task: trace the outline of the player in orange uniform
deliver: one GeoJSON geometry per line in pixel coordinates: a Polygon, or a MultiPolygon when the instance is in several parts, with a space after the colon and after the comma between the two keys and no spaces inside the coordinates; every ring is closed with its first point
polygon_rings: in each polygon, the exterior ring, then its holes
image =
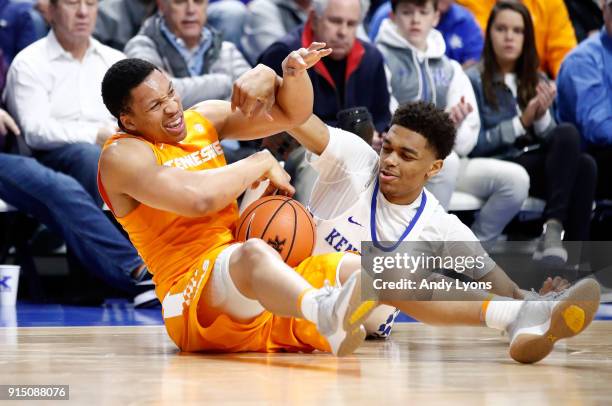
{"type": "Polygon", "coordinates": [[[181,350],[226,352],[249,351],[265,352],[326,350],[338,355],[350,354],[359,346],[365,337],[362,323],[376,303],[360,301],[360,278],[353,277],[341,288],[321,287],[324,274],[342,269],[342,254],[309,258],[294,271],[283,263],[276,251],[259,239],[236,244],[233,233],[238,217],[236,199],[247,187],[264,178],[286,194],[294,193],[289,177],[269,152],[261,152],[227,166],[219,139],[254,139],[289,129],[305,121],[312,114],[313,92],[306,70],[332,51],[314,42],[310,48],[292,52],[284,62],[282,80],[268,67],[258,66],[235,84],[232,102],[205,101],[185,111],[167,76],[150,63],[136,59],[121,60],[109,69],[102,83],[102,93],[105,105],[116,118],[122,131],[106,142],[100,159],[98,181],[101,194],[143,258],[153,276],[168,333],[181,350]],[[271,96],[264,92],[272,82],[275,90],[271,96]]]}

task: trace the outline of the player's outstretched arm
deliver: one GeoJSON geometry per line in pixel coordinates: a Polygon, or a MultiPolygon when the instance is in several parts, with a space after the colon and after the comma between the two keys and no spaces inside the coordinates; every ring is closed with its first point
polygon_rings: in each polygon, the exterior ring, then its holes
{"type": "Polygon", "coordinates": [[[501,267],[495,265],[495,268],[489,272],[482,278],[478,281],[491,282],[492,287],[491,292],[497,295],[507,297],[518,299],[523,299],[524,293],[518,286],[505,272],[501,267]]]}
{"type": "Polygon", "coordinates": [[[305,148],[309,151],[317,155],[321,155],[329,143],[330,135],[327,125],[319,118],[313,114],[305,123],[288,131],[290,135],[294,138],[305,148]]]}
{"type": "Polygon", "coordinates": [[[264,65],[259,65],[242,75],[234,84],[231,102],[209,101],[198,104],[194,108],[213,123],[221,139],[226,138],[245,140],[260,138],[290,129],[306,121],[312,113],[313,99],[313,91],[307,70],[332,51],[322,43],[314,43],[308,48],[303,48],[289,54],[283,63],[283,79],[279,78],[273,70],[264,65]]]}
{"type": "Polygon", "coordinates": [[[122,139],[103,150],[100,161],[100,172],[102,182],[117,215],[117,202],[129,202],[134,208],[139,202],[161,210],[168,211],[191,217],[204,216],[218,211],[232,203],[248,186],[261,179],[267,179],[283,193],[292,195],[294,190],[290,183],[290,177],[268,151],[262,151],[235,163],[221,168],[198,171],[189,171],[159,165],[151,149],[142,142],[134,139],[122,139]]]}

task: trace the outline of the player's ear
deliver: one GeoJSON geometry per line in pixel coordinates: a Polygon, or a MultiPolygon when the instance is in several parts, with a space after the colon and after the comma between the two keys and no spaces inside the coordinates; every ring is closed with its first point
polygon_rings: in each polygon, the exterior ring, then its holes
{"type": "Polygon", "coordinates": [[[126,130],[130,131],[134,131],[136,130],[136,126],[132,119],[130,115],[126,113],[121,113],[120,117],[120,121],[122,125],[126,130]]]}
{"type": "Polygon", "coordinates": [[[444,161],[441,159],[436,159],[432,164],[430,168],[426,174],[426,181],[427,181],[437,175],[441,170],[443,166],[444,161]]]}

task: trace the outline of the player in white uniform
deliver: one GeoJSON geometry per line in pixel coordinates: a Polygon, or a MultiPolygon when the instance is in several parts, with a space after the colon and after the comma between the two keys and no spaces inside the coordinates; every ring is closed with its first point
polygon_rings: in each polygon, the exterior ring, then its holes
{"type": "MultiPolygon", "coordinates": [[[[454,142],[454,127],[445,113],[426,103],[412,103],[401,107],[395,112],[391,127],[384,141],[380,156],[366,143],[354,134],[328,126],[314,116],[301,126],[290,131],[291,135],[309,151],[308,159],[319,174],[308,205],[317,222],[317,238],[315,254],[346,251],[361,251],[361,241],[373,241],[378,245],[382,241],[478,241],[471,231],[455,216],[447,213],[423,186],[441,170],[443,160],[451,150],[454,142]]],[[[480,301],[463,300],[452,304],[442,301],[416,301],[392,302],[380,307],[371,317],[366,326],[371,334],[383,337],[388,335],[398,308],[419,320],[436,324],[482,324],[508,332],[511,339],[510,352],[513,358],[522,362],[533,362],[543,358],[550,352],[555,341],[581,332],[592,319],[599,304],[599,286],[594,280],[583,281],[566,290],[553,301],[523,301],[524,293],[492,260],[477,274],[470,275],[474,280],[491,282],[492,288],[488,297],[486,292],[466,293],[464,299],[481,297],[480,301]],[[565,327],[551,333],[551,325],[561,325],[565,327]],[[573,303],[578,300],[585,305],[579,307],[573,303]],[[491,301],[492,294],[498,295],[491,301]]],[[[545,283],[544,290],[554,290],[562,287],[549,280],[545,283]]],[[[350,275],[336,275],[336,284],[344,281],[350,275]]],[[[446,300],[461,300],[455,293],[446,300]]]]}
{"type": "MultiPolygon", "coordinates": [[[[409,185],[404,185],[400,176],[399,188],[411,192],[409,196],[419,195],[409,204],[392,204],[380,190],[397,179],[379,178],[379,156],[366,142],[352,133],[336,128],[327,126],[329,142],[319,157],[310,150],[306,157],[319,175],[311,196],[309,207],[315,218],[317,226],[317,237],[314,254],[348,251],[361,252],[361,241],[478,241],[473,232],[455,216],[447,213],[432,194],[423,188],[416,190],[409,185]],[[424,209],[410,230],[406,232],[424,199],[424,209]],[[376,226],[372,227],[372,218],[376,226]]],[[[387,338],[399,310],[382,304],[370,317],[365,326],[370,337],[387,338]]],[[[504,286],[503,290],[498,288],[498,293],[523,299],[523,293],[505,274],[501,269],[496,268],[496,286],[504,286]]],[[[477,275],[472,276],[478,281],[495,268],[492,264],[477,275]]],[[[304,140],[303,133],[307,131],[308,124],[293,132],[298,140],[304,140]]],[[[449,137],[444,146],[452,148],[455,139],[449,137]]],[[[313,131],[318,124],[313,117],[311,124],[313,131]]],[[[429,177],[434,176],[441,167],[435,168],[429,177]]],[[[383,155],[389,146],[387,141],[382,150],[383,155]]]]}

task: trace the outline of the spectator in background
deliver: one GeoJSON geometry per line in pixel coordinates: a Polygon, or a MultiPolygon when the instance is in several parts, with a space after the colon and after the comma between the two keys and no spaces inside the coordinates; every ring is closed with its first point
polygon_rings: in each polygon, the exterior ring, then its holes
{"type": "MultiPolygon", "coordinates": [[[[349,108],[366,107],[373,118],[374,127],[379,134],[384,131],[390,120],[390,98],[382,55],[375,47],[357,38],[357,31],[361,24],[364,11],[360,0],[313,0],[309,17],[306,23],[270,46],[261,56],[259,62],[273,68],[277,73],[281,73],[281,63],[288,53],[314,41],[325,42],[333,51],[331,55],[317,63],[308,73],[314,88],[314,113],[328,124],[336,126],[338,112],[349,108]]],[[[305,153],[303,147],[291,153],[290,166],[301,169],[293,175],[296,188],[296,198],[303,202],[307,202],[317,175],[315,171],[305,164],[305,153]]]]}
{"type": "Polygon", "coordinates": [[[350,107],[365,106],[373,117],[375,129],[380,132],[385,129],[390,119],[390,99],[382,55],[375,47],[356,38],[356,31],[361,22],[362,9],[359,0],[314,0],[312,9],[306,24],[271,45],[261,56],[259,62],[271,67],[279,74],[281,70],[281,62],[288,53],[301,47],[308,42],[317,41],[324,42],[333,50],[332,54],[318,63],[309,72],[315,90],[314,113],[331,126],[337,124],[337,112],[350,107]]]}
{"type": "Polygon", "coordinates": [[[156,0],[104,0],[100,2],[98,15],[93,36],[104,44],[122,51],[129,40],[136,35],[142,24],[156,9],[156,0]]]}
{"type": "Polygon", "coordinates": [[[130,40],[124,49],[128,57],[144,59],[154,64],[169,74],[172,78],[175,89],[181,98],[186,109],[199,101],[214,99],[229,100],[232,90],[233,82],[243,73],[251,68],[234,44],[223,40],[221,33],[207,25],[207,0],[160,0],[158,4],[160,8],[159,13],[146,20],[138,35],[130,40]]]}
{"type": "MultiPolygon", "coordinates": [[[[530,12],[534,27],[536,49],[540,60],[540,69],[552,78],[557,76],[560,66],[566,54],[576,46],[576,36],[563,0],[515,0],[523,3],[530,12]]],[[[486,31],[488,17],[498,0],[456,0],[458,4],[465,6],[473,13],[483,31],[486,31]]]]}
{"type": "MultiPolygon", "coordinates": [[[[123,51],[128,41],[137,34],[145,20],[157,10],[157,0],[105,0],[100,2],[98,18],[93,36],[101,42],[118,50],[123,51]]],[[[208,23],[217,30],[223,33],[224,39],[238,45],[246,17],[246,6],[237,0],[211,1],[208,7],[208,23]]],[[[49,0],[37,0],[40,2],[49,0]]]]}
{"type": "MultiPolygon", "coordinates": [[[[458,62],[466,68],[479,61],[482,53],[483,43],[482,31],[470,11],[461,6],[455,4],[454,0],[439,0],[437,8],[440,14],[439,21],[435,27],[443,35],[446,46],[445,56],[458,62]]],[[[387,0],[375,13],[369,27],[369,36],[372,41],[376,40],[382,22],[387,19],[392,11],[391,2],[387,0]]]]}
{"type": "Polygon", "coordinates": [[[579,43],[581,42],[591,35],[599,31],[599,30],[603,24],[603,19],[599,2],[601,0],[564,0],[579,43]]]}
{"type": "Polygon", "coordinates": [[[459,156],[466,156],[475,144],[480,125],[475,97],[469,81],[459,64],[445,57],[445,44],[441,34],[433,28],[437,23],[440,14],[437,8],[438,0],[391,0],[392,9],[391,18],[384,21],[377,37],[376,45],[383,55],[391,74],[390,84],[393,96],[401,104],[420,100],[433,103],[439,108],[449,112],[457,129],[457,133],[454,151],[446,158],[441,172],[430,180],[427,187],[447,210],[455,185],[459,168],[459,156]]]}
{"type": "Polygon", "coordinates": [[[40,38],[36,30],[35,23],[32,16],[33,10],[32,3],[23,1],[7,0],[0,0],[0,47],[3,51],[4,57],[7,63],[10,64],[15,56],[23,49],[35,41],[40,38]]]}
{"type": "Polygon", "coordinates": [[[570,53],[563,63],[558,79],[559,94],[557,100],[558,120],[574,123],[579,130],[587,150],[596,160],[598,168],[598,185],[597,194],[598,198],[612,199],[612,0],[601,0],[605,25],[598,34],[589,38],[570,53]]]}
{"type": "Polygon", "coordinates": [[[580,241],[589,241],[589,229],[597,171],[594,160],[580,150],[580,135],[572,124],[557,125],[552,116],[550,108],[556,94],[556,86],[538,73],[539,62],[533,39],[534,30],[528,9],[518,1],[499,1],[493,9],[488,23],[482,64],[471,68],[468,73],[475,90],[481,115],[482,129],[472,156],[497,156],[514,161],[525,167],[531,179],[530,194],[546,200],[544,215],[545,225],[535,256],[557,261],[567,261],[567,253],[562,244],[564,237],[569,240],[580,241]]]}
{"type": "Polygon", "coordinates": [[[377,39],[377,45],[383,54],[392,76],[391,83],[394,97],[402,104],[419,100],[433,103],[439,108],[447,111],[457,130],[453,152],[445,159],[443,169],[427,183],[427,189],[434,194],[442,206],[447,210],[458,181],[461,191],[475,195],[486,202],[472,227],[480,241],[493,241],[501,234],[505,226],[519,210],[527,195],[529,180],[523,168],[515,164],[492,159],[465,159],[476,143],[480,129],[480,121],[475,94],[470,82],[459,63],[445,56],[445,44],[441,35],[434,27],[438,20],[437,0],[391,0],[392,10],[391,18],[383,23],[377,39]],[[469,181],[476,175],[477,180],[469,181]]]}
{"type": "Polygon", "coordinates": [[[243,35],[241,42],[242,48],[246,56],[253,65],[259,57],[269,46],[306,21],[311,5],[311,0],[252,0],[248,6],[248,13],[243,35]]]}
{"type": "MultiPolygon", "coordinates": [[[[158,303],[151,285],[143,284],[139,287],[137,284],[151,279],[146,268],[132,245],[102,211],[86,190],[72,177],[53,170],[41,164],[31,157],[0,152],[0,199],[44,224],[63,238],[68,247],[84,268],[113,287],[135,296],[134,303],[136,307],[145,307],[158,303]]],[[[21,131],[8,113],[0,108],[0,139],[8,136],[21,137],[21,131]]],[[[0,93],[3,89],[7,69],[0,57],[0,93]]]]}
{"type": "Polygon", "coordinates": [[[5,94],[8,110],[21,127],[27,143],[34,151],[35,157],[46,166],[75,178],[89,193],[100,207],[102,203],[97,186],[97,165],[100,153],[100,145],[116,130],[116,122],[103,104],[99,89],[103,77],[108,67],[125,56],[119,52],[101,44],[91,37],[96,19],[98,1],[86,0],[53,0],[49,8],[52,28],[47,36],[29,46],[17,55],[9,70],[5,94]]]}
{"type": "Polygon", "coordinates": [[[224,40],[232,43],[237,47],[239,47],[247,17],[247,9],[243,2],[236,0],[211,0],[208,9],[208,21],[210,25],[222,33],[224,40]]]}

